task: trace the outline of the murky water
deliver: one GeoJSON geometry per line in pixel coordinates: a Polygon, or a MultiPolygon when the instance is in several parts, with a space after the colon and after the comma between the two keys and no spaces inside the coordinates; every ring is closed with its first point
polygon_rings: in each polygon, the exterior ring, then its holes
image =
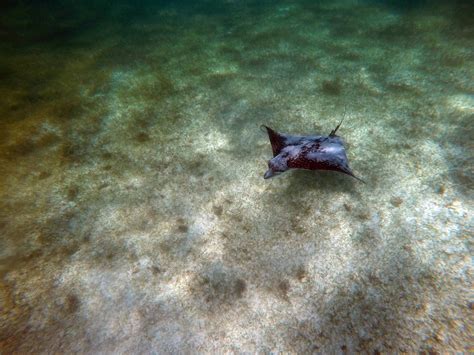
{"type": "Polygon", "coordinates": [[[52,353],[300,352],[339,353],[367,352],[472,351],[473,315],[473,220],[474,24],[470,2],[320,1],[235,1],[181,2],[9,2],[0,8],[0,353],[52,353]],[[367,184],[335,172],[296,170],[268,180],[262,179],[272,152],[267,135],[258,128],[263,124],[288,134],[327,134],[345,117],[338,134],[345,139],[349,165],[367,184]]]}

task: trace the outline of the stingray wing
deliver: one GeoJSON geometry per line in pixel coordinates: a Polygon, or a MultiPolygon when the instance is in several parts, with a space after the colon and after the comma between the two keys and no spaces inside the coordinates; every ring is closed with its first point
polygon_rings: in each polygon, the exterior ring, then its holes
{"type": "Polygon", "coordinates": [[[351,176],[359,180],[362,180],[355,176],[350,168],[342,140],[337,137],[329,137],[326,141],[318,143],[314,142],[303,145],[300,147],[298,154],[289,154],[287,164],[289,168],[297,169],[320,170],[328,170],[337,171],[351,176]]]}
{"type": "Polygon", "coordinates": [[[273,155],[274,157],[278,155],[284,147],[285,146],[284,141],[285,143],[285,136],[279,133],[267,126],[263,125],[262,125],[266,130],[268,134],[269,138],[272,148],[273,155]]]}
{"type": "Polygon", "coordinates": [[[332,170],[339,171],[347,173],[352,173],[347,163],[347,160],[343,160],[337,157],[322,153],[314,153],[310,155],[304,154],[300,156],[292,157],[288,159],[288,167],[294,169],[321,170],[332,170]]]}
{"type": "MultiPolygon", "coordinates": [[[[262,125],[267,131],[272,148],[273,155],[274,157],[281,153],[284,148],[288,146],[298,145],[302,144],[306,140],[308,140],[308,137],[291,135],[280,133],[274,130],[267,126],[262,125]]],[[[314,137],[319,138],[319,135],[314,137]]]]}

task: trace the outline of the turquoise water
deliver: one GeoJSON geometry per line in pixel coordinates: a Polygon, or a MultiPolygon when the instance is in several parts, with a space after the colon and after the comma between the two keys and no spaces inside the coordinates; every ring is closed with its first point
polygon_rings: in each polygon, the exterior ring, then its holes
{"type": "Polygon", "coordinates": [[[467,1],[229,1],[5,2],[0,8],[0,353],[161,353],[274,352],[319,353],[469,352],[473,350],[473,231],[474,7],[467,1]],[[262,179],[273,153],[267,135],[258,128],[264,123],[280,132],[303,135],[328,134],[344,118],[338,134],[344,138],[350,166],[367,184],[336,172],[293,170],[269,180],[262,179]]]}

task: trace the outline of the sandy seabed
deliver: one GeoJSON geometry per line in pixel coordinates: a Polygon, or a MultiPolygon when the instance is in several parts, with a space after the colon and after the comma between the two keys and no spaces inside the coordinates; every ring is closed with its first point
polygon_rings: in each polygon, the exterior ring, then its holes
{"type": "Polygon", "coordinates": [[[0,353],[163,353],[230,352],[368,353],[473,351],[473,222],[474,25],[467,15],[473,8],[462,3],[427,5],[406,9],[364,1],[255,3],[231,1],[183,7],[154,5],[142,10],[124,3],[61,8],[23,4],[4,8],[0,16],[0,267],[0,353]],[[350,165],[368,184],[334,172],[291,171],[269,181],[262,178],[272,151],[261,124],[292,134],[329,133],[343,116],[345,120],[338,133],[345,138],[350,165]]]}

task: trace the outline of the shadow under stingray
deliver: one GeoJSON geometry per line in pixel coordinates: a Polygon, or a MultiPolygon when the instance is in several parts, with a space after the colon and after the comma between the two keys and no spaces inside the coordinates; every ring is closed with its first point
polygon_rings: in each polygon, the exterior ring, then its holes
{"type": "Polygon", "coordinates": [[[318,191],[324,191],[330,193],[338,192],[357,193],[357,185],[362,183],[351,177],[340,173],[327,171],[316,171],[294,170],[296,171],[291,171],[285,174],[285,178],[289,181],[284,193],[291,195],[298,191],[305,190],[306,192],[315,190],[318,191]]]}

